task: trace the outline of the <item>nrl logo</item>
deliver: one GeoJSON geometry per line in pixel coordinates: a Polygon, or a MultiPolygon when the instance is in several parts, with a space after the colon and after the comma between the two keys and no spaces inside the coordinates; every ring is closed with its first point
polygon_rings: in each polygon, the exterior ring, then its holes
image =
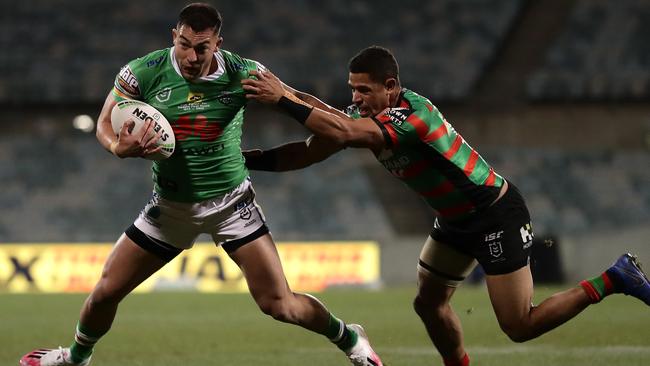
{"type": "Polygon", "coordinates": [[[502,245],[501,247],[501,242],[491,242],[490,244],[489,242],[489,247],[490,253],[493,257],[497,258],[501,256],[503,252],[502,245]]]}
{"type": "Polygon", "coordinates": [[[251,211],[249,207],[246,207],[245,209],[240,212],[240,218],[244,220],[248,220],[250,219],[252,215],[251,211]]]}
{"type": "Polygon", "coordinates": [[[154,97],[160,102],[165,102],[169,100],[171,95],[171,88],[167,87],[163,89],[154,97]]]}

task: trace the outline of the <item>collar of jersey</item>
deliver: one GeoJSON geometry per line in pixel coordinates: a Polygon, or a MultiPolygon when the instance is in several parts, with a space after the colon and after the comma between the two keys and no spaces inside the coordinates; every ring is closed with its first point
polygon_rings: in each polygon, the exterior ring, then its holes
{"type": "MultiPolygon", "coordinates": [[[[196,82],[205,82],[212,81],[217,79],[223,75],[225,70],[225,63],[223,55],[220,49],[214,53],[215,60],[217,60],[218,66],[217,70],[213,73],[209,75],[199,78],[196,82]]],[[[175,58],[173,45],[170,49],[170,56],[174,69],[178,75],[182,77],[179,66],[175,58]]]]}

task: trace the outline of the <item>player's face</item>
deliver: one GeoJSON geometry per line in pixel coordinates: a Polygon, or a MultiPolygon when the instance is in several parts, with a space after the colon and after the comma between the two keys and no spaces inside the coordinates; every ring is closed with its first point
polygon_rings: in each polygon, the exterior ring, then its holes
{"type": "Polygon", "coordinates": [[[190,26],[182,25],[178,28],[173,29],[173,40],[175,57],[183,77],[188,80],[194,80],[210,74],[212,62],[216,67],[216,61],[213,56],[221,44],[222,38],[212,29],[207,29],[196,33],[190,26]]]}
{"type": "Polygon", "coordinates": [[[361,117],[367,117],[374,116],[390,106],[390,89],[384,84],[371,80],[369,74],[365,73],[349,73],[349,79],[348,83],[352,92],[352,102],[358,106],[361,117]]]}

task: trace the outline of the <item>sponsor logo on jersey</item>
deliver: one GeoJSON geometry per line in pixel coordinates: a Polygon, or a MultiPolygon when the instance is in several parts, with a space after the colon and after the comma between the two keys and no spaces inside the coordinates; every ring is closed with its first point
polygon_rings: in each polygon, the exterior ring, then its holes
{"type": "Polygon", "coordinates": [[[165,102],[169,100],[171,96],[172,90],[170,87],[166,87],[157,93],[155,98],[160,102],[165,102]]]}
{"type": "Polygon", "coordinates": [[[120,89],[128,94],[132,96],[136,96],[140,94],[138,82],[136,77],[128,65],[126,65],[121,69],[117,79],[120,89]]]}
{"type": "Polygon", "coordinates": [[[391,150],[383,150],[377,157],[381,164],[394,176],[398,178],[404,178],[404,172],[406,168],[410,165],[411,161],[407,156],[395,156],[391,150]]]}
{"type": "Polygon", "coordinates": [[[220,151],[224,149],[224,145],[222,144],[213,144],[215,145],[211,145],[198,148],[193,147],[185,148],[182,149],[182,152],[187,155],[191,155],[198,156],[211,154],[220,151]]]}
{"type": "Polygon", "coordinates": [[[403,169],[407,167],[410,163],[410,159],[406,156],[399,156],[397,157],[392,157],[388,159],[384,160],[381,161],[385,168],[393,170],[394,169],[403,169]]]}
{"type": "Polygon", "coordinates": [[[187,96],[186,103],[179,105],[179,109],[180,109],[184,112],[192,112],[204,110],[209,108],[211,106],[205,100],[205,94],[203,93],[194,92],[190,91],[187,96]]]}
{"type": "Polygon", "coordinates": [[[393,150],[387,149],[383,149],[376,158],[381,161],[387,160],[393,157],[394,153],[393,154],[393,150]]]}
{"type": "MultiPolygon", "coordinates": [[[[235,62],[231,63],[231,68],[232,66],[233,70],[237,72],[246,70],[246,66],[244,64],[240,63],[233,63],[235,62]]],[[[260,70],[263,71],[265,70],[260,70]]]]}
{"type": "Polygon", "coordinates": [[[148,61],[146,65],[147,67],[151,67],[157,65],[159,65],[162,61],[164,57],[165,56],[161,56],[157,58],[158,59],[148,61]]]}
{"type": "Polygon", "coordinates": [[[197,93],[190,91],[187,97],[187,102],[190,103],[199,103],[203,100],[204,96],[204,93],[197,93]]]}
{"type": "Polygon", "coordinates": [[[228,105],[232,103],[233,102],[233,98],[232,97],[235,93],[231,91],[223,91],[216,97],[219,102],[225,105],[228,105]]]}
{"type": "Polygon", "coordinates": [[[390,119],[392,123],[398,126],[401,126],[406,120],[410,114],[409,109],[405,108],[390,108],[386,114],[390,119]]]}

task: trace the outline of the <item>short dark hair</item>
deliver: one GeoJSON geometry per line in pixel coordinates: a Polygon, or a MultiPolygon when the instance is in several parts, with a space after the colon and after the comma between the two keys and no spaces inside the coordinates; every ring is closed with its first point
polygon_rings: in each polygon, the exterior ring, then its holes
{"type": "Polygon", "coordinates": [[[177,29],[184,25],[191,27],[196,32],[203,31],[210,28],[214,29],[214,33],[219,33],[222,25],[222,19],[221,15],[217,9],[211,5],[206,3],[191,3],[184,7],[181,11],[178,18],[177,29]]]}
{"type": "Polygon", "coordinates": [[[386,48],[378,46],[371,46],[362,50],[349,61],[349,72],[354,73],[367,73],[372,81],[380,83],[384,83],[388,78],[395,78],[399,82],[399,66],[393,54],[386,48]]]}

